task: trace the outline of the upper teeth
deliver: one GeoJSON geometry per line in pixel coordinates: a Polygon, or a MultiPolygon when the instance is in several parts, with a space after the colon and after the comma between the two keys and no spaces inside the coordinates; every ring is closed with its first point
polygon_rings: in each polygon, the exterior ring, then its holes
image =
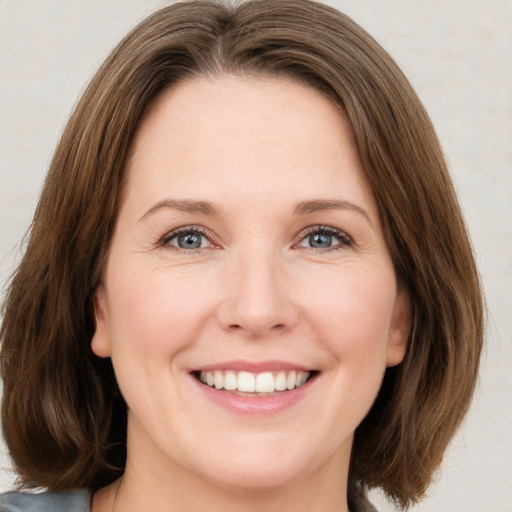
{"type": "Polygon", "coordinates": [[[301,371],[281,371],[276,373],[270,372],[259,373],[255,374],[243,371],[239,372],[238,374],[234,371],[229,370],[227,371],[202,371],[199,376],[201,381],[211,387],[233,391],[267,393],[278,391],[291,390],[297,387],[303,386],[309,376],[309,372],[301,371]]]}

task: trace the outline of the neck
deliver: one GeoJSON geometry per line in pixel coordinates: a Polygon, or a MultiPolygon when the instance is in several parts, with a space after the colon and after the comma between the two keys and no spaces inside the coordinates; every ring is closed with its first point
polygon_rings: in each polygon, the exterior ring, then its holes
{"type": "Polygon", "coordinates": [[[268,512],[295,512],[299,510],[306,510],[310,512],[348,512],[345,486],[322,478],[315,478],[315,487],[312,482],[293,482],[275,489],[242,489],[228,488],[200,479],[174,473],[173,478],[162,485],[160,479],[149,478],[136,471],[127,471],[120,485],[112,484],[109,503],[113,504],[107,511],[134,512],[144,510],[151,510],[155,512],[176,512],[186,510],[207,510],[211,512],[254,512],[264,510],[268,512]]]}
{"type": "Polygon", "coordinates": [[[206,472],[181,465],[175,458],[167,457],[145,436],[137,436],[137,443],[131,442],[129,428],[128,443],[128,458],[123,479],[101,490],[94,496],[92,512],[139,512],[146,509],[155,512],[175,512],[186,510],[207,510],[211,512],[253,512],[264,510],[268,512],[293,512],[305,510],[309,512],[348,512],[347,501],[347,484],[351,442],[339,450],[322,464],[301,464],[303,470],[295,472],[296,467],[290,467],[288,472],[277,466],[278,456],[269,461],[267,475],[251,474],[249,470],[243,478],[232,478],[218,479],[215,471],[206,472]]]}
{"type": "Polygon", "coordinates": [[[273,488],[245,489],[223,486],[198,477],[183,469],[176,469],[166,475],[149,473],[128,464],[125,475],[109,486],[102,489],[95,494],[93,500],[92,512],[139,512],[143,510],[151,510],[155,512],[176,512],[186,510],[207,510],[211,512],[254,512],[264,510],[268,512],[293,512],[305,510],[309,512],[348,512],[346,480],[342,478],[339,472],[333,477],[326,468],[322,468],[308,477],[273,488]]]}

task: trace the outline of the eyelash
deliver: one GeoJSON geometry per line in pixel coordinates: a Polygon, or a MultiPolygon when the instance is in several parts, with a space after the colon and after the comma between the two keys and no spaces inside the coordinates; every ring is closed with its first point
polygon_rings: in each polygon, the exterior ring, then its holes
{"type": "Polygon", "coordinates": [[[339,229],[323,225],[315,225],[304,229],[298,236],[299,241],[296,243],[299,243],[305,240],[309,237],[316,234],[332,236],[339,239],[340,243],[326,248],[322,248],[306,247],[316,252],[328,252],[328,251],[344,249],[353,245],[353,241],[351,237],[339,229]]]}
{"type": "Polygon", "coordinates": [[[163,247],[171,247],[179,251],[189,253],[195,251],[195,252],[199,251],[204,248],[190,249],[183,249],[179,247],[170,245],[170,242],[175,239],[181,234],[197,234],[205,238],[215,247],[215,243],[211,240],[213,240],[215,235],[205,228],[201,226],[183,226],[172,231],[164,235],[159,241],[159,245],[163,247]]]}
{"type": "MultiPolygon", "coordinates": [[[[312,235],[326,235],[337,238],[340,242],[339,244],[325,248],[303,247],[320,253],[347,248],[353,246],[353,241],[351,237],[341,230],[329,226],[317,225],[305,228],[297,237],[297,242],[293,245],[296,246],[312,235]]],[[[201,251],[204,247],[189,249],[184,249],[170,244],[170,242],[176,239],[181,234],[194,234],[199,235],[207,239],[213,247],[217,247],[213,241],[214,237],[213,233],[201,226],[184,226],[165,234],[160,240],[158,245],[164,247],[169,247],[185,253],[196,252],[201,251]]]]}

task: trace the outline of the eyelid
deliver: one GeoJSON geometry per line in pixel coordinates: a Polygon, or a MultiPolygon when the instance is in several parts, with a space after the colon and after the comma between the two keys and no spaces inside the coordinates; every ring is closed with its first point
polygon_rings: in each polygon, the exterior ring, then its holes
{"type": "Polygon", "coordinates": [[[171,230],[167,232],[160,238],[158,242],[158,246],[169,247],[186,252],[192,252],[201,250],[206,248],[190,249],[185,250],[175,246],[171,246],[169,242],[181,234],[190,232],[194,233],[198,233],[205,237],[210,243],[213,248],[219,247],[219,245],[216,241],[216,236],[208,229],[203,226],[195,225],[186,225],[171,230]]]}
{"type": "Polygon", "coordinates": [[[340,246],[336,245],[325,249],[319,249],[311,247],[310,249],[323,252],[353,246],[354,242],[351,236],[341,229],[330,226],[316,224],[305,228],[300,231],[296,238],[295,246],[312,234],[317,232],[324,233],[334,236],[339,239],[341,242],[340,246]]]}
{"type": "MultiPolygon", "coordinates": [[[[183,233],[194,232],[198,233],[205,237],[210,243],[212,248],[219,248],[220,246],[214,233],[204,226],[196,225],[185,225],[171,230],[165,233],[158,241],[158,246],[165,247],[171,247],[177,250],[190,253],[190,252],[199,251],[206,248],[190,249],[185,250],[169,244],[170,241],[183,233]]],[[[331,250],[349,247],[354,244],[352,237],[342,230],[331,226],[316,224],[302,229],[295,238],[294,246],[295,246],[313,233],[319,232],[328,234],[340,239],[341,243],[337,245],[324,249],[309,248],[313,250],[324,252],[331,250]]]]}

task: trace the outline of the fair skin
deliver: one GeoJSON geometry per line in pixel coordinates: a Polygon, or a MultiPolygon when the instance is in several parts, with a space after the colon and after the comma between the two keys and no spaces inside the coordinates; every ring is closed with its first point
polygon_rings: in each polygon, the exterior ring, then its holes
{"type": "Polygon", "coordinates": [[[99,491],[93,498],[93,512],[116,511],[347,511],[346,485],[353,434],[376,398],[386,367],[401,363],[410,327],[410,309],[407,294],[398,286],[383,234],[376,203],[362,170],[348,122],[336,107],[318,91],[298,83],[270,78],[222,76],[190,79],[166,91],[146,114],[136,135],[125,189],[101,285],[96,292],[96,330],[91,347],[99,357],[111,357],[118,381],[129,408],[127,462],[123,480],[99,491]]]}

